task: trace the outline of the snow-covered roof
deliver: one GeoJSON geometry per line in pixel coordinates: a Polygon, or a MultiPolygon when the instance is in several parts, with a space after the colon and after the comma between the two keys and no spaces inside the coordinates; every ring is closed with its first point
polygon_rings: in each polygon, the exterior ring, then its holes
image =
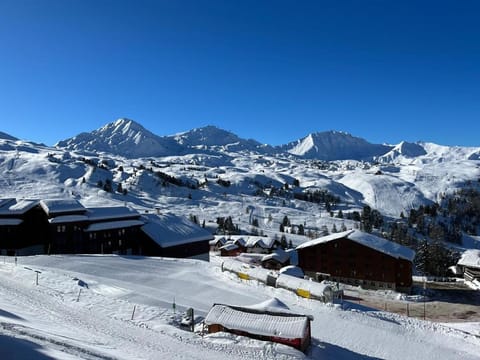
{"type": "Polygon", "coordinates": [[[480,250],[472,249],[468,250],[466,250],[462,255],[460,259],[457,264],[463,266],[471,267],[480,269],[480,250]]]}
{"type": "Polygon", "coordinates": [[[275,252],[266,255],[262,257],[262,262],[270,260],[274,260],[282,264],[286,263],[289,259],[291,255],[282,249],[280,248],[276,250],[275,251],[275,252]]]}
{"type": "Polygon", "coordinates": [[[122,219],[135,217],[139,217],[140,215],[138,212],[124,206],[116,206],[114,207],[96,207],[87,209],[87,214],[90,221],[99,221],[111,219],[122,219]]]}
{"type": "Polygon", "coordinates": [[[215,236],[214,239],[209,242],[209,244],[213,246],[214,245],[218,244],[218,243],[223,245],[224,244],[225,244],[227,240],[226,240],[224,236],[215,236]]]}
{"type": "Polygon", "coordinates": [[[247,307],[241,307],[219,304],[214,304],[204,320],[207,325],[215,324],[219,324],[229,329],[243,331],[252,334],[266,336],[272,336],[292,339],[303,338],[308,328],[309,317],[305,315],[294,314],[285,309],[276,308],[271,304],[263,308],[247,307]]]}
{"type": "Polygon", "coordinates": [[[29,199],[25,199],[17,200],[13,198],[6,199],[0,199],[0,215],[19,215],[23,214],[35,206],[39,204],[38,200],[29,199]]]}
{"type": "Polygon", "coordinates": [[[282,267],[279,271],[280,274],[290,275],[291,276],[299,278],[303,278],[304,277],[304,273],[302,269],[300,267],[293,265],[287,265],[289,266],[282,267]]]}
{"type": "Polygon", "coordinates": [[[264,236],[256,236],[234,235],[230,235],[227,239],[237,243],[241,246],[246,247],[253,247],[258,246],[266,249],[270,249],[273,245],[274,241],[272,238],[264,236]]]}
{"type": "Polygon", "coordinates": [[[344,238],[354,241],[362,245],[373,249],[393,257],[405,259],[412,262],[416,254],[412,249],[379,237],[374,235],[357,230],[349,230],[344,232],[336,233],[306,242],[297,246],[297,250],[344,238]]]}
{"type": "Polygon", "coordinates": [[[0,218],[0,226],[16,226],[20,225],[23,221],[22,219],[14,218],[0,218]]]}
{"type": "Polygon", "coordinates": [[[64,216],[59,216],[49,219],[49,223],[52,224],[72,223],[83,222],[88,221],[88,216],[84,215],[62,215],[64,216]]]}
{"type": "Polygon", "coordinates": [[[53,216],[57,214],[68,213],[76,212],[81,213],[86,211],[86,208],[75,199],[49,199],[45,200],[40,200],[40,204],[48,216],[53,216]]]}
{"type": "Polygon", "coordinates": [[[102,231],[107,230],[127,228],[137,226],[141,226],[145,224],[143,221],[137,220],[123,220],[119,221],[103,222],[95,223],[90,225],[84,230],[85,232],[102,231]]]}
{"type": "Polygon", "coordinates": [[[171,214],[164,214],[158,215],[150,214],[144,216],[146,223],[141,229],[158,244],[163,248],[201,241],[209,241],[214,238],[211,233],[197,225],[188,219],[171,214]]]}
{"type": "Polygon", "coordinates": [[[238,249],[240,247],[236,244],[231,242],[227,242],[226,244],[221,247],[220,246],[220,250],[224,250],[229,251],[238,249]]]}

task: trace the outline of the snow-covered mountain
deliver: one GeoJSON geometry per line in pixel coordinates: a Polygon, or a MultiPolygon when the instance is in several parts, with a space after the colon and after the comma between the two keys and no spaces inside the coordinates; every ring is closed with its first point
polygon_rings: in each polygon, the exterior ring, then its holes
{"type": "MultiPolygon", "coordinates": [[[[211,126],[163,137],[157,136],[131,120],[120,119],[97,130],[58,143],[55,148],[19,140],[0,139],[0,197],[25,197],[44,198],[76,196],[87,202],[131,202],[134,206],[149,209],[158,205],[170,208],[180,215],[196,214],[207,221],[214,221],[219,214],[225,215],[246,214],[245,207],[249,204],[254,207],[257,216],[266,219],[262,231],[277,231],[277,218],[286,215],[298,223],[306,223],[317,230],[326,223],[331,227],[336,220],[322,218],[320,205],[294,199],[294,193],[325,191],[339,198],[343,211],[359,210],[366,204],[386,215],[396,217],[420,205],[439,201],[443,196],[469,184],[477,185],[480,177],[480,148],[443,146],[430,143],[401,143],[396,146],[377,145],[341,132],[317,133],[284,147],[264,146],[254,140],[245,140],[227,131],[211,126]],[[128,190],[128,195],[106,193],[96,185],[107,180],[128,190]],[[173,178],[185,186],[165,186],[165,176],[173,178]],[[275,198],[277,192],[288,187],[289,194],[275,198]],[[319,159],[342,159],[346,160],[319,161],[319,159]],[[370,157],[374,162],[363,161],[370,157]]],[[[240,219],[248,229],[251,213],[240,219]]]]}
{"type": "Polygon", "coordinates": [[[227,151],[241,151],[264,152],[270,152],[274,151],[272,147],[267,145],[264,145],[253,139],[243,139],[230,132],[211,125],[200,128],[198,128],[171,136],[178,144],[188,149],[210,150],[227,151]]]}
{"type": "Polygon", "coordinates": [[[161,156],[172,155],[181,151],[175,141],[168,137],[162,137],[155,135],[133,120],[121,118],[100,128],[89,133],[84,132],[72,138],[61,141],[56,144],[57,147],[69,150],[96,152],[102,152],[114,154],[132,158],[154,156],[161,156]]]}
{"type": "Polygon", "coordinates": [[[285,151],[303,158],[324,160],[328,161],[335,160],[345,160],[349,159],[358,160],[369,160],[373,157],[383,155],[391,149],[391,146],[384,145],[372,144],[363,139],[356,137],[344,132],[332,131],[322,132],[313,133],[301,139],[280,147],[285,151]]]}
{"type": "Polygon", "coordinates": [[[18,139],[6,133],[0,131],[0,139],[11,140],[18,140],[18,139]]]}
{"type": "Polygon", "coordinates": [[[402,142],[395,146],[390,151],[383,155],[375,159],[378,161],[384,163],[389,163],[394,162],[401,158],[402,159],[410,159],[419,157],[427,154],[426,150],[419,144],[402,141],[402,142]]]}

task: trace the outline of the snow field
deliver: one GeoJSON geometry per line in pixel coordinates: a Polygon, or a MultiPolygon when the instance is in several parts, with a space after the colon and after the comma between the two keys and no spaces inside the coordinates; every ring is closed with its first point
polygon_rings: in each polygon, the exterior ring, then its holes
{"type": "Polygon", "coordinates": [[[351,359],[367,357],[387,359],[406,359],[436,357],[440,359],[478,359],[479,337],[441,325],[387,313],[356,310],[341,310],[339,305],[325,305],[316,301],[300,298],[290,291],[268,287],[255,281],[243,281],[233,274],[220,271],[217,258],[211,263],[189,260],[178,260],[155,258],[126,258],[115,256],[37,256],[20,258],[16,267],[10,257],[0,263],[0,335],[27,340],[40,346],[41,351],[57,359],[58,350],[75,358],[155,359],[160,357],[175,359],[300,359],[305,357],[302,353],[282,345],[257,341],[228,334],[213,334],[202,337],[181,329],[176,325],[182,312],[188,307],[194,307],[196,315],[203,317],[214,303],[241,305],[254,305],[272,297],[277,297],[295,312],[313,315],[312,330],[313,343],[306,357],[313,359],[351,359]],[[35,285],[35,274],[33,270],[39,270],[39,286],[35,285]],[[175,315],[172,306],[174,298],[176,305],[175,315]]]}

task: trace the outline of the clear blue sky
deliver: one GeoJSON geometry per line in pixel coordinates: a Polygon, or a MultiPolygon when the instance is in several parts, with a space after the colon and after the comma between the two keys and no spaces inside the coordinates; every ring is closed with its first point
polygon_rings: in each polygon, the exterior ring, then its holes
{"type": "Polygon", "coordinates": [[[0,130],[19,138],[51,144],[84,131],[92,131],[122,116],[134,119],[157,135],[168,135],[207,125],[215,125],[244,137],[275,145],[290,142],[315,131],[338,130],[345,131],[374,143],[424,140],[446,145],[480,146],[480,1],[336,0],[325,1],[199,0],[0,0],[0,130]]]}

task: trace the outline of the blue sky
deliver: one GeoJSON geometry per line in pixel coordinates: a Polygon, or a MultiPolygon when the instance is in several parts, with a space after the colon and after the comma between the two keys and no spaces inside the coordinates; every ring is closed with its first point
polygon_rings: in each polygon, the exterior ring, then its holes
{"type": "Polygon", "coordinates": [[[244,137],[275,145],[286,143],[316,131],[341,130],[375,143],[424,140],[446,145],[480,146],[480,2],[472,0],[433,1],[345,0],[316,1],[206,0],[135,0],[0,0],[0,130],[20,138],[51,144],[84,131],[91,131],[121,117],[130,117],[158,135],[168,135],[207,125],[215,125],[244,137]]]}

